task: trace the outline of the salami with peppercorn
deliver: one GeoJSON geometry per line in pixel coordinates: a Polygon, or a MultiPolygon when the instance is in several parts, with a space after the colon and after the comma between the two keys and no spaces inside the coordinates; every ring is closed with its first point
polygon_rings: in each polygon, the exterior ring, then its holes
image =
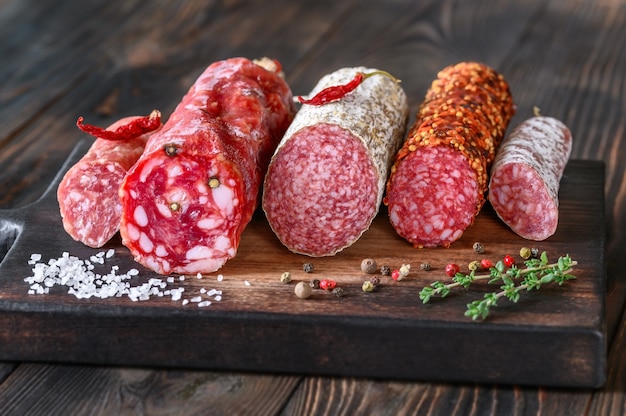
{"type": "MultiPolygon", "coordinates": [[[[101,247],[118,232],[122,208],[118,194],[119,187],[127,172],[143,153],[146,142],[152,133],[132,132],[134,124],[148,118],[128,117],[120,120],[108,127],[104,133],[113,137],[119,136],[118,130],[132,134],[118,139],[97,138],[85,155],[66,172],[57,189],[57,197],[64,228],[72,238],[94,248],[101,247]]],[[[152,112],[150,123],[154,125],[150,129],[157,129],[160,125],[160,113],[152,112]]]]}
{"type": "Polygon", "coordinates": [[[120,232],[123,244],[128,247],[136,261],[160,274],[179,273],[206,273],[215,271],[236,254],[241,236],[259,202],[259,192],[269,159],[295,114],[295,107],[290,89],[280,74],[280,69],[275,61],[266,60],[258,64],[244,58],[233,58],[212,64],[202,73],[159,132],[151,137],[144,153],[127,175],[120,189],[120,196],[123,208],[120,232]]]}
{"type": "Polygon", "coordinates": [[[558,221],[558,193],[560,180],[571,153],[572,139],[570,130],[561,121],[550,117],[536,116],[522,122],[505,138],[497,154],[493,165],[489,187],[489,200],[497,214],[514,232],[526,239],[538,241],[544,240],[556,232],[558,221]]]}
{"type": "Polygon", "coordinates": [[[515,110],[509,88],[502,75],[485,65],[473,62],[464,62],[444,68],[428,91],[406,140],[396,156],[387,186],[387,194],[384,201],[388,207],[390,222],[399,235],[417,247],[447,247],[459,238],[473,222],[484,203],[488,184],[488,173],[509,122],[515,110]]]}
{"type": "Polygon", "coordinates": [[[315,257],[333,255],[354,243],[370,225],[380,206],[389,169],[393,156],[402,142],[408,118],[408,107],[406,95],[396,79],[382,71],[359,67],[340,69],[323,77],[313,89],[308,100],[301,100],[304,104],[286,133],[272,159],[265,179],[262,205],[271,228],[282,243],[293,252],[315,257]]]}

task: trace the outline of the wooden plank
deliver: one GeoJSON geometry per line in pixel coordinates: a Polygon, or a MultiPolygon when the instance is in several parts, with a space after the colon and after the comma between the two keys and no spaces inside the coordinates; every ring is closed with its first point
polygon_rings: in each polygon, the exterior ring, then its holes
{"type": "MultiPolygon", "coordinates": [[[[58,288],[43,296],[27,295],[28,286],[22,281],[30,272],[27,262],[32,252],[42,253],[44,261],[61,256],[65,250],[84,260],[98,252],[72,240],[64,233],[58,214],[54,181],[43,199],[25,209],[4,211],[4,222],[19,229],[17,238],[0,267],[0,360],[37,360],[126,365],[149,365],[316,374],[333,374],[411,379],[505,383],[587,386],[602,385],[605,375],[604,296],[604,238],[603,201],[603,164],[573,160],[566,171],[561,190],[561,222],[557,234],[538,246],[552,257],[569,254],[581,264],[577,268],[578,280],[559,289],[544,288],[541,294],[531,293],[517,305],[500,305],[487,322],[473,322],[464,316],[465,305],[485,292],[462,291],[447,299],[422,306],[417,296],[420,288],[444,277],[442,270],[449,261],[467,264],[477,256],[471,248],[474,241],[485,243],[488,257],[517,252],[527,242],[508,230],[487,207],[463,237],[449,249],[416,250],[395,234],[382,212],[362,239],[336,256],[314,260],[315,274],[304,274],[302,264],[312,259],[292,253],[280,245],[259,212],[243,235],[238,256],[217,273],[170,284],[173,288],[184,286],[187,300],[213,288],[223,290],[222,300],[203,310],[192,304],[184,306],[165,297],[135,303],[127,298],[77,299],[58,288]],[[387,277],[378,291],[366,294],[359,288],[366,277],[359,271],[360,260],[366,256],[396,268],[405,262],[415,266],[410,278],[397,283],[387,277]],[[285,271],[291,271],[296,281],[333,277],[347,294],[339,299],[320,289],[307,301],[294,296],[293,285],[282,285],[277,278],[285,271]],[[523,346],[542,349],[545,353],[532,364],[516,362],[512,354],[523,346]],[[464,355],[438,360],[432,357],[453,350],[458,345],[473,345],[464,355]],[[361,358],[393,347],[396,353],[365,364],[361,358]],[[481,345],[491,350],[492,371],[484,372],[481,345]],[[434,267],[432,272],[419,272],[417,265],[426,260],[434,267]],[[325,345],[350,353],[336,358],[325,345]]],[[[125,248],[116,239],[102,250],[115,249],[115,261],[122,271],[137,267],[141,272],[138,284],[156,275],[136,265],[125,248]]],[[[86,150],[86,143],[73,154],[74,161],[86,150]]]]}
{"type": "Polygon", "coordinates": [[[20,365],[0,387],[0,415],[36,415],[53,414],[57,415],[170,414],[236,414],[277,415],[301,379],[294,376],[255,375],[240,373],[227,374],[204,371],[182,371],[178,370],[156,371],[133,368],[97,367],[70,365],[53,366],[33,363],[20,365]]]}

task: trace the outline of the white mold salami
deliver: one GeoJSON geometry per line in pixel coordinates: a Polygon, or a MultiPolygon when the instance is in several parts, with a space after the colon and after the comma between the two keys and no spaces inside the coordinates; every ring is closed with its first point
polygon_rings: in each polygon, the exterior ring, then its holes
{"type": "Polygon", "coordinates": [[[551,117],[537,116],[524,121],[511,132],[503,142],[492,167],[489,189],[489,200],[497,214],[514,232],[526,239],[540,241],[552,236],[556,231],[558,223],[558,192],[561,177],[571,153],[572,139],[570,130],[560,121],[551,117]]]}
{"type": "MultiPolygon", "coordinates": [[[[333,255],[354,243],[370,225],[380,206],[391,161],[402,142],[408,118],[408,105],[406,95],[396,80],[381,74],[368,77],[355,89],[340,99],[321,105],[303,105],[279,145],[273,157],[264,183],[263,206],[269,224],[281,242],[293,252],[316,257],[333,255]]],[[[368,74],[379,70],[357,67],[340,69],[323,77],[308,96],[312,97],[327,87],[348,84],[359,72],[368,74]]]]}

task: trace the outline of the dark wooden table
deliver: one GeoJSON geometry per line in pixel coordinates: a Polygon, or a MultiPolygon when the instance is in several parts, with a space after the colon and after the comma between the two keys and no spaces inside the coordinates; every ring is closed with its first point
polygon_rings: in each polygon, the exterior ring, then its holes
{"type": "MultiPolygon", "coordinates": [[[[375,2],[318,0],[301,2],[287,1],[52,1],[48,2],[0,0],[0,209],[16,209],[38,200],[82,134],[73,125],[79,114],[102,126],[129,114],[147,114],[155,107],[167,115],[208,63],[233,56],[271,56],[281,61],[294,94],[306,94],[321,75],[340,67],[362,65],[383,68],[402,79],[413,115],[438,69],[463,60],[480,60],[501,71],[511,85],[518,108],[513,125],[532,113],[534,105],[571,127],[574,143],[572,158],[605,162],[605,176],[608,369],[606,385],[601,389],[573,389],[524,386],[437,383],[322,376],[260,374],[255,373],[18,362],[0,362],[0,414],[152,414],[471,414],[620,415],[626,413],[626,313],[624,306],[626,287],[621,271],[625,247],[626,189],[623,181],[626,165],[626,2],[617,0],[519,1],[403,1],[375,2]]],[[[520,361],[542,351],[519,351],[520,361]]]]}

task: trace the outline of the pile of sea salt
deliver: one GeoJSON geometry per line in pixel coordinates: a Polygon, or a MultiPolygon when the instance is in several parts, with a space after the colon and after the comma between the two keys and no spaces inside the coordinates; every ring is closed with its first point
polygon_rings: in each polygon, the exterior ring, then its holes
{"type": "MultiPolygon", "coordinates": [[[[69,293],[80,299],[87,299],[93,297],[101,299],[126,296],[133,301],[147,301],[153,296],[159,297],[170,296],[172,301],[177,301],[182,299],[185,287],[168,288],[168,284],[174,283],[175,279],[170,276],[165,281],[160,278],[150,278],[146,283],[131,285],[131,279],[140,273],[137,269],[132,268],[125,273],[119,273],[119,266],[113,264],[107,274],[96,273],[96,265],[104,265],[105,261],[114,256],[114,249],[109,249],[106,253],[103,251],[91,256],[88,260],[83,260],[66,252],[56,259],[50,259],[47,263],[41,262],[42,254],[32,254],[28,262],[32,267],[33,275],[23,279],[29,286],[28,294],[47,294],[53,286],[66,286],[69,293]]],[[[210,306],[212,300],[221,301],[222,291],[215,289],[207,290],[201,288],[201,294],[190,299],[183,299],[182,303],[186,306],[189,302],[197,303],[199,307],[210,306]]],[[[178,280],[183,281],[185,276],[180,276],[178,280]]],[[[222,280],[223,276],[219,274],[218,281],[222,280]]]]}

